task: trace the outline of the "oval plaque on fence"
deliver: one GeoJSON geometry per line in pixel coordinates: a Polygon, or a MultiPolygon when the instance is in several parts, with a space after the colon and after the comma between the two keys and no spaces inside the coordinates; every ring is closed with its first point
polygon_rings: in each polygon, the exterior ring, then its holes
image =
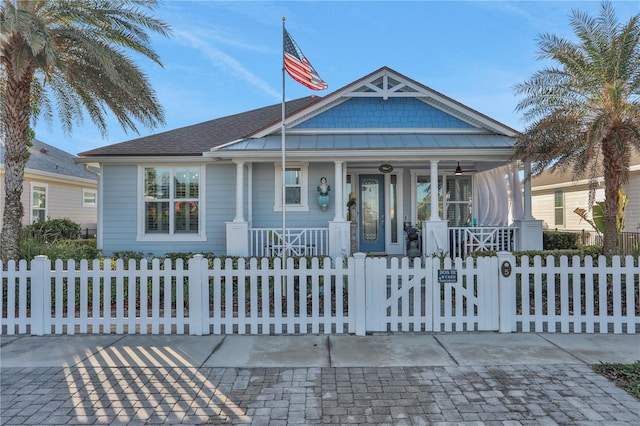
{"type": "Polygon", "coordinates": [[[512,269],[511,263],[507,261],[503,261],[503,262],[501,265],[501,273],[504,278],[508,277],[511,275],[512,269]]]}

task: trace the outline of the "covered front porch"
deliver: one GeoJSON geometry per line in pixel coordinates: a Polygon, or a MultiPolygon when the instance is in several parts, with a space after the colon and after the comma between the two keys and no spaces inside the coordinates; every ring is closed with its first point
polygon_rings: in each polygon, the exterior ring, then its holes
{"type": "Polygon", "coordinates": [[[276,201],[268,219],[261,215],[264,192],[260,184],[266,165],[264,161],[233,159],[236,167],[235,219],[226,223],[227,256],[319,256],[344,257],[359,251],[373,255],[466,257],[475,251],[509,251],[542,249],[542,226],[531,216],[531,196],[530,179],[519,179],[530,174],[530,164],[492,158],[475,160],[467,158],[433,158],[417,161],[388,156],[389,160],[354,159],[334,160],[319,158],[312,162],[288,161],[285,170],[284,204],[278,194],[278,172],[282,164],[272,163],[275,181],[273,195],[276,201]],[[329,184],[328,196],[320,190],[322,177],[329,184]],[[432,182],[437,182],[437,197],[431,197],[432,182]],[[274,224],[274,212],[285,219],[274,224]],[[418,237],[414,243],[409,239],[414,230],[418,237]],[[261,171],[254,174],[254,167],[261,171]]]}

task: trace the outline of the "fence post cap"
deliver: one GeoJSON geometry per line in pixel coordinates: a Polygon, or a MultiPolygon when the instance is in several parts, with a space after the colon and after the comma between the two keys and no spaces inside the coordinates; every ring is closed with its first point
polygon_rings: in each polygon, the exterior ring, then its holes
{"type": "Polygon", "coordinates": [[[366,258],[367,254],[362,252],[358,252],[353,254],[353,257],[357,259],[362,259],[366,258]]]}
{"type": "Polygon", "coordinates": [[[48,259],[49,258],[45,255],[36,255],[34,258],[34,260],[43,261],[48,259]]]}

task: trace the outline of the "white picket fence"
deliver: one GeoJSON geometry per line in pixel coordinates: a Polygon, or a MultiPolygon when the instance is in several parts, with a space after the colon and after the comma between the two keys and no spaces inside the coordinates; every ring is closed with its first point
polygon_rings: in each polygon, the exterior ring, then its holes
{"type": "Polygon", "coordinates": [[[523,258],[519,265],[511,253],[500,253],[495,257],[461,260],[375,258],[358,252],[345,263],[340,259],[299,258],[299,265],[290,257],[284,269],[277,257],[270,266],[268,259],[226,259],[223,264],[218,258],[211,264],[198,254],[185,265],[181,260],[130,261],[125,265],[121,260],[52,262],[42,255],[28,265],[25,261],[0,264],[0,280],[2,284],[2,334],[72,334],[76,333],[109,334],[255,334],[354,333],[360,335],[374,331],[457,331],[498,330],[502,332],[640,333],[640,269],[632,257],[616,258],[608,265],[605,258],[586,258],[581,265],[579,258],[523,258]],[[439,282],[438,271],[454,271],[453,282],[439,282]]]}

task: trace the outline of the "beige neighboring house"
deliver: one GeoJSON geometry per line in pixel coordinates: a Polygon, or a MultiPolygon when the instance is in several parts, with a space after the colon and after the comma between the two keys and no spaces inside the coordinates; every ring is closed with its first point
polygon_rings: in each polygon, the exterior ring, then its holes
{"type": "MultiPolygon", "coordinates": [[[[535,218],[543,221],[543,229],[585,230],[592,231],[591,226],[580,218],[574,211],[578,207],[587,208],[589,201],[589,179],[573,180],[572,171],[567,171],[563,173],[557,171],[553,173],[546,172],[532,179],[532,213],[535,218]]],[[[629,197],[628,203],[625,209],[625,232],[640,232],[640,154],[634,153],[631,157],[629,179],[622,189],[623,194],[629,197]]],[[[598,177],[595,195],[595,201],[604,201],[604,181],[602,177],[598,177]]]]}
{"type": "MultiPolygon", "coordinates": [[[[93,170],[87,171],[84,165],[74,162],[75,156],[38,140],[33,140],[33,146],[29,148],[30,155],[25,168],[22,202],[24,207],[23,226],[48,219],[67,218],[81,225],[83,235],[92,237],[96,234],[97,222],[97,176],[93,170]]],[[[0,212],[4,212],[4,176],[5,172],[4,157],[5,147],[0,143],[0,212]]],[[[0,227],[2,224],[2,213],[0,213],[0,227]]]]}

